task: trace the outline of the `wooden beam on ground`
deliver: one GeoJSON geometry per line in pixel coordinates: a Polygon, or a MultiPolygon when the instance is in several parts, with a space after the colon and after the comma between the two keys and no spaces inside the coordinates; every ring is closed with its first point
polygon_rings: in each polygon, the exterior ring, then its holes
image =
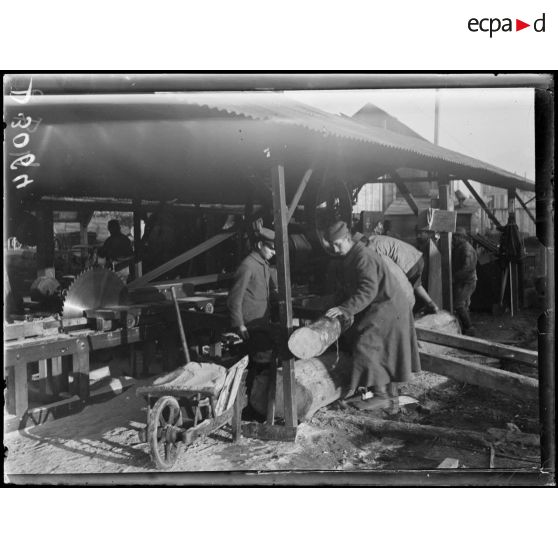
{"type": "MultiPolygon", "coordinates": [[[[292,296],[291,291],[289,254],[289,241],[287,229],[287,208],[286,204],[284,167],[282,163],[276,162],[271,169],[274,218],[274,224],[276,239],[276,248],[278,275],[279,305],[280,324],[282,332],[281,349],[281,355],[285,352],[284,347],[292,332],[293,326],[292,296]]],[[[298,423],[297,415],[294,372],[294,358],[287,358],[282,360],[282,368],[285,414],[285,422],[287,427],[296,427],[298,423]]]]}
{"type": "Polygon", "coordinates": [[[491,220],[498,230],[501,230],[503,227],[494,214],[475,190],[467,179],[462,179],[462,181],[477,202],[491,220]]]}
{"type": "MultiPolygon", "coordinates": [[[[452,233],[448,232],[440,232],[440,247],[442,275],[442,292],[443,308],[453,314],[452,271],[452,233]]],[[[453,211],[453,201],[450,194],[450,186],[448,182],[440,181],[438,186],[439,190],[439,201],[440,209],[453,211]]]]}
{"type": "Polygon", "coordinates": [[[427,328],[415,326],[417,337],[419,341],[427,342],[468,351],[495,358],[503,359],[526,365],[533,368],[538,368],[538,352],[515,347],[467,336],[452,334],[427,328]]]}
{"type": "Polygon", "coordinates": [[[392,178],[400,193],[402,194],[415,216],[418,216],[419,210],[418,206],[408,187],[403,180],[396,171],[391,171],[390,174],[392,178]]]}
{"type": "Polygon", "coordinates": [[[475,363],[462,359],[445,355],[436,355],[423,350],[419,350],[422,369],[434,373],[462,382],[486,388],[513,396],[523,400],[527,399],[534,400],[539,397],[539,388],[537,380],[523,375],[475,363]]]}
{"type": "Polygon", "coordinates": [[[147,284],[154,279],[201,254],[223,242],[233,236],[237,231],[235,230],[231,232],[222,232],[212,237],[172,259],[128,284],[128,289],[133,289],[147,284]]]}
{"type": "Polygon", "coordinates": [[[300,183],[288,209],[287,221],[288,223],[291,219],[305,190],[308,183],[313,173],[313,168],[309,168],[305,173],[300,183]]]}
{"type": "Polygon", "coordinates": [[[436,440],[443,440],[451,444],[490,448],[496,442],[504,442],[516,443],[533,447],[539,447],[539,436],[534,434],[505,431],[498,429],[491,429],[486,433],[469,430],[425,425],[380,419],[363,412],[344,415],[343,421],[363,427],[369,432],[377,436],[386,436],[414,440],[421,438],[436,440]]]}

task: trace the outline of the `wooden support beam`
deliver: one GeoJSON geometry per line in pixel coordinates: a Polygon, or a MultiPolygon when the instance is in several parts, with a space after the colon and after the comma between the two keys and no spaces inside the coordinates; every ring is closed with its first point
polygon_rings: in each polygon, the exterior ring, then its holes
{"type": "Polygon", "coordinates": [[[487,356],[506,360],[521,364],[534,368],[538,368],[538,352],[506,345],[481,339],[438,331],[432,329],[419,326],[415,326],[418,341],[432,343],[458,349],[464,350],[487,356]]]}
{"type": "MultiPolygon", "coordinates": [[[[442,276],[442,300],[443,308],[453,314],[452,271],[452,233],[446,232],[440,232],[440,239],[441,266],[442,276]]],[[[440,209],[453,211],[453,201],[450,194],[450,185],[446,182],[440,181],[438,186],[439,190],[439,195],[440,209]]]]}
{"type": "Polygon", "coordinates": [[[408,187],[403,180],[396,171],[391,171],[390,174],[393,179],[393,183],[395,183],[399,191],[403,196],[411,209],[413,211],[414,215],[418,216],[419,210],[418,206],[408,187]]]}
{"type": "MultiPolygon", "coordinates": [[[[285,184],[284,167],[282,163],[276,162],[271,169],[274,218],[274,225],[276,237],[276,249],[278,273],[279,305],[280,324],[282,332],[281,349],[281,355],[285,352],[285,347],[293,327],[292,297],[291,290],[289,252],[289,242],[287,228],[287,210],[285,194],[285,184]]],[[[285,413],[285,422],[287,427],[296,427],[298,423],[297,416],[293,358],[287,358],[282,360],[282,367],[285,413]]]]}
{"type": "Polygon", "coordinates": [[[6,401],[6,406],[8,414],[14,415],[21,417],[27,411],[28,405],[28,390],[27,365],[24,361],[8,367],[8,385],[6,401]]]}
{"type": "Polygon", "coordinates": [[[145,285],[154,279],[201,254],[223,242],[238,232],[235,230],[231,232],[222,232],[212,237],[172,259],[128,284],[128,289],[134,289],[145,285]]]}
{"type": "Polygon", "coordinates": [[[515,192],[515,196],[518,201],[527,214],[530,219],[532,220],[532,222],[536,224],[536,220],[534,216],[529,209],[526,204],[521,198],[517,192],[516,190],[515,192]]]}
{"type": "Polygon", "coordinates": [[[305,173],[300,183],[288,209],[287,221],[288,223],[291,219],[305,190],[308,183],[313,173],[313,168],[309,168],[305,173]]]}
{"type": "Polygon", "coordinates": [[[462,179],[462,181],[466,187],[480,206],[499,231],[503,228],[503,227],[494,214],[475,190],[467,179],[462,179]]]}
{"type": "Polygon", "coordinates": [[[536,187],[536,231],[537,237],[545,249],[545,262],[547,271],[546,282],[545,311],[538,317],[538,347],[541,361],[539,369],[540,387],[539,407],[541,431],[541,462],[545,471],[554,473],[556,460],[556,426],[555,422],[556,406],[555,377],[555,278],[554,259],[555,229],[554,224],[555,202],[555,161],[554,157],[555,143],[555,92],[548,88],[536,88],[534,105],[535,127],[535,165],[536,187]]]}
{"type": "Polygon", "coordinates": [[[503,370],[444,355],[436,355],[420,349],[421,369],[451,378],[457,381],[480,386],[525,400],[525,399],[536,400],[539,394],[538,380],[532,378],[503,370]]]}

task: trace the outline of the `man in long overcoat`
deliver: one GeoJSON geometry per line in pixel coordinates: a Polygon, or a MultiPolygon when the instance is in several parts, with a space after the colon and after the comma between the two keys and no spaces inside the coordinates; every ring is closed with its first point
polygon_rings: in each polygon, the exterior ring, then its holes
{"type": "Polygon", "coordinates": [[[389,270],[381,257],[370,250],[362,243],[354,241],[346,224],[338,221],[328,229],[329,240],[335,253],[342,257],[340,276],[336,297],[338,304],[326,312],[326,316],[333,318],[344,316],[355,321],[348,333],[353,337],[351,385],[346,397],[350,397],[359,387],[373,388],[374,397],[359,404],[359,408],[374,409],[388,408],[397,394],[393,384],[410,381],[412,374],[421,371],[416,334],[410,305],[395,277],[389,270]]]}

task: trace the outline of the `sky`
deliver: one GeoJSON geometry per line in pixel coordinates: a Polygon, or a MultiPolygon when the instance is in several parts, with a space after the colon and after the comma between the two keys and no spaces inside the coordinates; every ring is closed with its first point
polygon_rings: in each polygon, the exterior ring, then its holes
{"type": "Polygon", "coordinates": [[[434,120],[435,96],[439,96],[439,145],[476,158],[531,180],[535,179],[534,132],[534,93],[531,88],[517,89],[475,89],[411,90],[293,91],[285,92],[288,96],[302,102],[336,114],[342,113],[351,116],[367,103],[371,102],[392,115],[430,141],[434,141],[434,120]]]}

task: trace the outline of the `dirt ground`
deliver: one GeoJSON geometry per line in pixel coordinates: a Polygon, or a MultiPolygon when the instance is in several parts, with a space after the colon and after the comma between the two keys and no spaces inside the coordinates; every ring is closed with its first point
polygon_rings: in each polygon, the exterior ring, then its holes
{"type": "MultiPolygon", "coordinates": [[[[231,443],[230,427],[226,427],[182,450],[172,471],[291,470],[401,470],[434,469],[447,457],[457,459],[460,468],[488,469],[490,461],[489,450],[435,440],[408,440],[375,436],[361,426],[347,420],[347,416],[371,416],[363,411],[341,409],[337,402],[317,412],[311,420],[299,426],[296,443],[274,442],[243,438],[236,444],[231,443]]],[[[19,473],[46,474],[154,472],[147,445],[139,441],[138,432],[145,425],[146,415],[145,401],[135,395],[135,388],[152,382],[153,378],[136,380],[135,385],[120,394],[86,406],[79,412],[42,425],[4,435],[5,455],[4,470],[7,475],[19,473]]],[[[390,420],[487,432],[491,428],[537,434],[539,429],[538,405],[458,382],[423,371],[402,392],[419,400],[418,406],[402,407],[394,415],[378,411],[374,416],[390,420]]],[[[479,337],[536,350],[536,312],[526,310],[516,317],[479,314],[472,316],[479,337]]],[[[540,457],[536,448],[507,443],[498,446],[493,464],[496,469],[538,469],[540,457]]],[[[522,367],[513,371],[537,376],[536,372],[522,367]]]]}

